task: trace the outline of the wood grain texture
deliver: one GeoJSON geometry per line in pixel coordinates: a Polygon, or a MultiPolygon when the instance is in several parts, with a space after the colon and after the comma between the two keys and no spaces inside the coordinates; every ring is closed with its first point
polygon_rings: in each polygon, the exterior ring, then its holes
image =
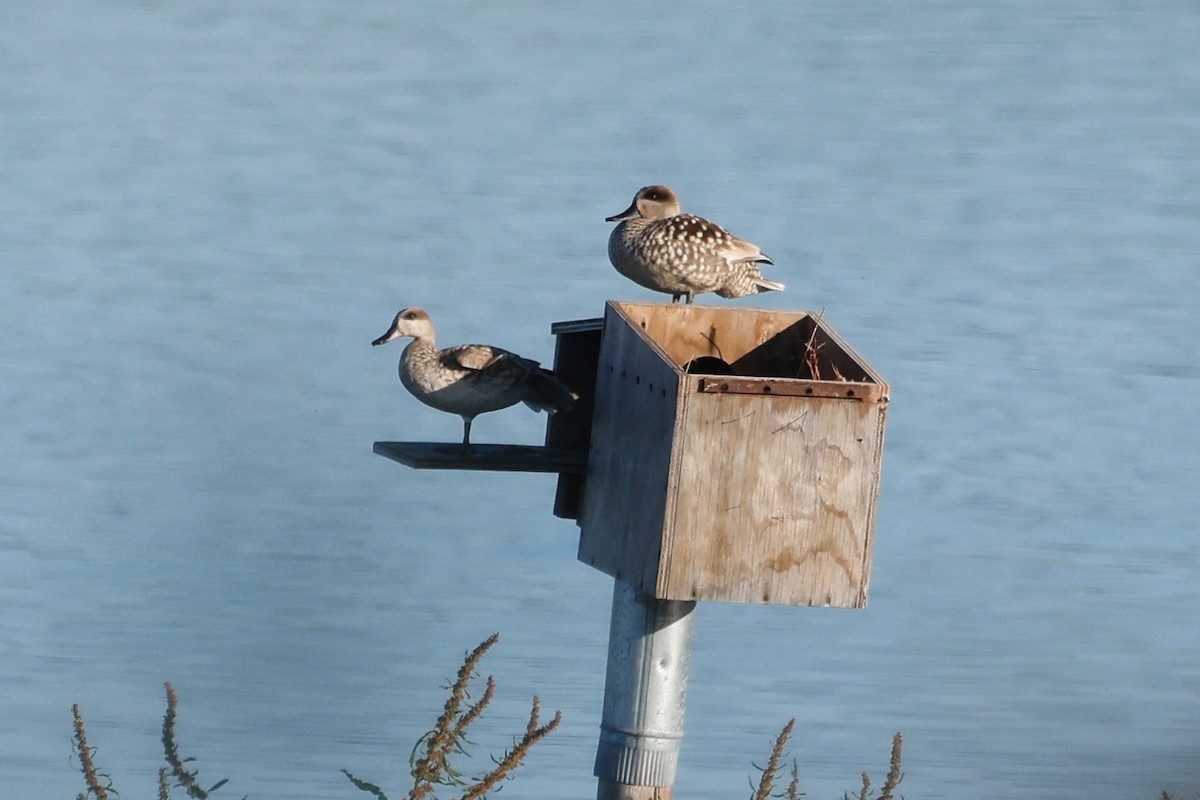
{"type": "Polygon", "coordinates": [[[683,421],[689,434],[681,439],[675,516],[666,522],[658,596],[673,599],[704,599],[817,606],[860,607],[866,603],[883,427],[884,405],[845,400],[726,394],[694,395],[683,421]]]}
{"type": "Polygon", "coordinates": [[[680,376],[672,365],[642,340],[637,330],[623,318],[612,302],[607,307],[598,368],[588,475],[580,517],[579,559],[649,594],[655,590],[663,527],[671,499],[668,486],[680,376]]]}
{"type": "Polygon", "coordinates": [[[856,399],[877,402],[886,388],[877,384],[773,378],[744,378],[725,376],[714,377],[704,376],[699,379],[697,390],[704,393],[724,393],[766,395],[770,394],[803,397],[815,397],[837,399],[856,399]]]}
{"type": "Polygon", "coordinates": [[[823,381],[829,383],[865,383],[872,387],[886,387],[884,381],[820,317],[809,312],[792,312],[756,309],[701,306],[676,306],[666,313],[662,304],[618,303],[619,308],[628,320],[645,331],[648,339],[680,368],[701,356],[717,357],[728,363],[739,376],[823,381]],[[813,374],[806,356],[809,345],[816,353],[817,376],[813,374]]]}
{"type": "Polygon", "coordinates": [[[580,559],[659,598],[862,608],[867,598],[889,386],[824,323],[808,313],[735,308],[610,302],[606,310],[580,547],[580,559]],[[721,375],[686,372],[697,365],[721,375]]]}

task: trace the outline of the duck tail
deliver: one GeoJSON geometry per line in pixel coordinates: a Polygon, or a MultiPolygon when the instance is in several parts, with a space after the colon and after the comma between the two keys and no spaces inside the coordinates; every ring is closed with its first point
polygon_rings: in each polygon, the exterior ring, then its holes
{"type": "Polygon", "coordinates": [[[545,411],[552,414],[569,410],[578,399],[579,395],[562,383],[554,373],[543,368],[539,368],[531,373],[528,381],[529,391],[524,401],[530,408],[536,411],[545,411]]]}
{"type": "Polygon", "coordinates": [[[737,298],[769,291],[781,291],[786,288],[784,284],[764,278],[758,268],[751,264],[743,264],[742,269],[730,277],[725,285],[715,290],[719,296],[727,298],[737,298]]]}

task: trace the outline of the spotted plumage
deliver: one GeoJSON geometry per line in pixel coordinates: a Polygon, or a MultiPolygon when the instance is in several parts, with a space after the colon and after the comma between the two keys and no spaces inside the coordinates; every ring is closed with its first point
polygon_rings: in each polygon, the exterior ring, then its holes
{"type": "Polygon", "coordinates": [[[605,220],[619,223],[610,235],[608,249],[610,261],[622,275],[647,288],[672,295],[673,303],[684,297],[689,304],[697,293],[714,292],[726,299],[786,288],[783,284],[763,278],[758,265],[774,263],[758,247],[731,234],[720,226],[703,218],[682,212],[675,192],[666,186],[652,185],[640,189],[628,210],[605,220]]]}
{"type": "Polygon", "coordinates": [[[464,344],[438,350],[434,327],[428,314],[420,308],[406,308],[397,313],[389,330],[371,343],[375,347],[403,337],[414,339],[406,346],[399,363],[399,378],[404,387],[420,401],[436,409],[461,416],[464,423],[463,447],[468,448],[472,420],[479,414],[506,408],[522,401],[534,410],[554,413],[569,409],[577,398],[553,373],[540,367],[538,363],[497,347],[479,344],[464,344]]]}

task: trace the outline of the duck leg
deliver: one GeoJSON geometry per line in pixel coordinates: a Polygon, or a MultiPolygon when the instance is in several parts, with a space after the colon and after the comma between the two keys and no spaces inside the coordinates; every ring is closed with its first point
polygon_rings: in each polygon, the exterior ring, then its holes
{"type": "Polygon", "coordinates": [[[464,452],[469,450],[470,448],[469,436],[473,420],[473,417],[463,416],[464,430],[462,445],[464,452]]]}

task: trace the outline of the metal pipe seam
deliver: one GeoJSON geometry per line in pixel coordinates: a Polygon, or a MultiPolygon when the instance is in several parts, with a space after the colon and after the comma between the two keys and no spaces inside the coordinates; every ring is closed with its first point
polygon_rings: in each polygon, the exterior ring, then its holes
{"type": "Polygon", "coordinates": [[[594,773],[601,780],[629,786],[666,787],[673,785],[682,741],[687,682],[690,660],[695,602],[659,600],[639,592],[621,581],[614,581],[614,588],[602,722],[594,773]]]}

